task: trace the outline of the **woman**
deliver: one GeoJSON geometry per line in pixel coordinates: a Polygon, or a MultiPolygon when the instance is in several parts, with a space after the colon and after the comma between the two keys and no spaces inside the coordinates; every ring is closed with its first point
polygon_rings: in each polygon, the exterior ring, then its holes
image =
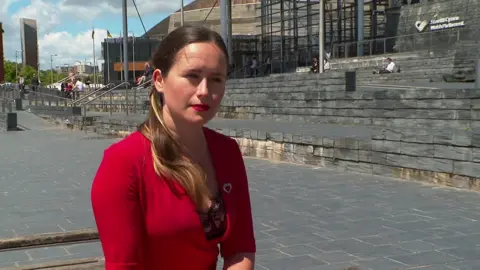
{"type": "Polygon", "coordinates": [[[134,269],[215,270],[220,246],[220,253],[224,259],[224,269],[253,270],[256,249],[246,171],[238,144],[230,138],[203,127],[216,113],[225,91],[228,61],[226,47],[219,35],[208,29],[190,26],[176,29],[163,40],[154,56],[153,63],[156,68],[153,73],[153,83],[150,98],[151,106],[148,119],[140,125],[138,131],[107,149],[92,185],[92,205],[106,261],[106,269],[134,269]]]}

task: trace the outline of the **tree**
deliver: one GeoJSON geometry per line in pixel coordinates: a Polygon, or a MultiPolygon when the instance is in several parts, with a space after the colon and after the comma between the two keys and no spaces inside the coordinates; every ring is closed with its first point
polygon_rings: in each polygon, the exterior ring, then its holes
{"type": "Polygon", "coordinates": [[[36,71],[33,67],[26,65],[28,66],[23,67],[20,74],[22,75],[27,83],[31,82],[31,80],[35,77],[37,72],[36,71]]]}
{"type": "Polygon", "coordinates": [[[17,81],[15,77],[16,70],[16,66],[15,62],[4,60],[4,66],[5,78],[5,82],[15,82],[17,81]]]}

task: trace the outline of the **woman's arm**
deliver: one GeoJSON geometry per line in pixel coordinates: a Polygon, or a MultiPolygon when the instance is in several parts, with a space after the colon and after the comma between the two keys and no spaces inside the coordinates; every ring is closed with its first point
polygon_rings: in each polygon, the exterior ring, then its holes
{"type": "Polygon", "coordinates": [[[227,270],[253,270],[254,268],[255,258],[255,254],[253,253],[239,253],[228,259],[224,261],[224,269],[227,270]]]}
{"type": "Polygon", "coordinates": [[[131,152],[126,150],[122,142],[106,150],[102,161],[93,182],[91,194],[92,206],[104,253],[107,270],[137,270],[144,269],[142,255],[144,231],[142,223],[143,219],[140,208],[138,187],[137,170],[135,162],[131,152]]]}
{"type": "Polygon", "coordinates": [[[237,196],[238,200],[237,202],[235,222],[232,225],[230,235],[221,245],[221,253],[224,260],[224,270],[250,270],[254,269],[254,266],[256,247],[253,226],[253,220],[252,215],[248,181],[245,166],[241,152],[237,143],[232,139],[232,147],[235,151],[232,151],[232,163],[234,167],[232,173],[236,178],[235,185],[239,187],[237,196]]]}

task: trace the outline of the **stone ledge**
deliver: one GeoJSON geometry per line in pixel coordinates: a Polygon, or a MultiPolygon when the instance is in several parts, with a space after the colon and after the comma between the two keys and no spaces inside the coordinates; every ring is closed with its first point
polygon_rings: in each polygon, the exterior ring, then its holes
{"type": "MultiPolygon", "coordinates": [[[[279,143],[272,141],[263,141],[252,139],[234,137],[241,149],[244,156],[254,157],[267,159],[275,161],[282,161],[316,166],[343,171],[384,176],[405,179],[446,186],[472,190],[480,191],[480,176],[474,177],[456,174],[449,172],[434,171],[425,169],[400,167],[399,165],[380,161],[385,158],[379,152],[378,160],[373,157],[363,159],[360,154],[361,150],[357,153],[339,148],[331,148],[327,149],[320,147],[316,149],[312,146],[292,143],[279,143]],[[338,157],[342,155],[341,159],[338,157]]],[[[442,163],[437,162],[436,167],[441,167],[442,163]]],[[[408,159],[418,159],[412,156],[408,159]]],[[[479,168],[480,164],[476,163],[479,168]]]]}
{"type": "Polygon", "coordinates": [[[68,270],[78,270],[82,269],[95,270],[101,270],[105,269],[105,266],[103,258],[87,258],[85,259],[80,259],[60,261],[47,263],[35,264],[28,266],[19,267],[13,268],[4,268],[0,269],[1,270],[35,270],[45,269],[68,270]]]}
{"type": "MultiPolygon", "coordinates": [[[[410,134],[391,134],[393,130],[382,131],[383,135],[366,138],[362,137],[330,137],[295,134],[281,131],[269,132],[258,130],[234,128],[226,128],[218,126],[213,128],[219,132],[235,139],[241,147],[243,155],[248,156],[311,165],[345,171],[385,176],[419,181],[460,188],[480,191],[480,149],[473,140],[466,141],[466,138],[459,138],[454,134],[446,133],[437,138],[433,134],[427,139],[407,144],[404,140],[411,140],[410,134]]],[[[111,136],[124,137],[136,129],[133,121],[114,119],[103,121],[99,119],[91,126],[83,127],[85,130],[111,136]]],[[[82,128],[74,119],[73,128],[82,128]]]]}
{"type": "Polygon", "coordinates": [[[78,230],[66,232],[58,233],[53,233],[39,234],[28,236],[5,239],[0,239],[0,250],[32,247],[39,246],[59,244],[78,242],[84,241],[97,240],[98,238],[98,232],[94,229],[84,229],[82,230],[78,230]]]}

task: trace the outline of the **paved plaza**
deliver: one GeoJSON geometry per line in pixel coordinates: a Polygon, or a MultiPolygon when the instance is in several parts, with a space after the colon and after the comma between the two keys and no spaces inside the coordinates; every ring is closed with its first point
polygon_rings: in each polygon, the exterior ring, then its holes
{"type": "MultiPolygon", "coordinates": [[[[340,172],[306,166],[245,158],[248,170],[258,250],[256,269],[284,270],[341,270],[350,266],[358,266],[360,270],[417,269],[427,270],[462,269],[480,269],[480,194],[473,192],[440,187],[376,176],[340,172]]],[[[29,129],[24,131],[0,133],[0,239],[49,232],[59,232],[94,227],[89,192],[92,179],[102,157],[103,150],[118,139],[103,138],[97,135],[61,129],[25,112],[20,112],[19,123],[29,129]]],[[[0,268],[69,259],[101,256],[101,249],[98,242],[73,245],[0,252],[0,268]]]]}

